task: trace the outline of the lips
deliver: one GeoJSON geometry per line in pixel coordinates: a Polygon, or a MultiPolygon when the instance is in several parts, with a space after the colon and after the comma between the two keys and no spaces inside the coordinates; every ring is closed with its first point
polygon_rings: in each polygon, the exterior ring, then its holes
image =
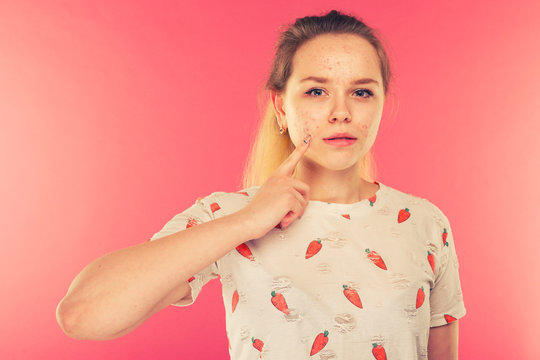
{"type": "Polygon", "coordinates": [[[325,139],[323,140],[325,143],[335,147],[347,147],[355,143],[357,139],[335,138],[337,139],[325,139]]]}
{"type": "Polygon", "coordinates": [[[340,139],[346,139],[353,140],[357,138],[348,133],[336,133],[330,136],[323,139],[325,140],[340,139]]]}

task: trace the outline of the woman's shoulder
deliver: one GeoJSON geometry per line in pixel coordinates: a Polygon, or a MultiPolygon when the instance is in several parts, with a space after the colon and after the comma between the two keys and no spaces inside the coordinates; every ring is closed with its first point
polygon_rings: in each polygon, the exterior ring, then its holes
{"type": "Polygon", "coordinates": [[[215,191],[208,194],[204,196],[197,198],[197,200],[214,199],[227,200],[231,199],[244,198],[249,198],[253,196],[260,187],[261,186],[251,186],[253,187],[246,188],[230,191],[215,191]]]}
{"type": "Polygon", "coordinates": [[[441,208],[432,201],[415,193],[399,190],[393,187],[386,185],[386,193],[388,200],[396,206],[397,206],[412,214],[414,211],[417,218],[428,219],[432,219],[441,224],[449,222],[441,208]]]}
{"type": "Polygon", "coordinates": [[[252,187],[240,189],[233,191],[215,191],[204,196],[198,197],[196,201],[198,203],[204,207],[209,209],[216,216],[230,214],[239,210],[246,206],[250,201],[260,186],[252,186],[252,187]]]}

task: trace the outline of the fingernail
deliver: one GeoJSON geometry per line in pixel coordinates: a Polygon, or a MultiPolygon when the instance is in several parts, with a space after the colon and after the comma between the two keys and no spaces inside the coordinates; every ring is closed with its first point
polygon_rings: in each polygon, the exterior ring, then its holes
{"type": "Polygon", "coordinates": [[[305,144],[309,144],[307,143],[309,142],[311,138],[311,134],[310,134],[303,139],[305,140],[303,140],[305,144]]]}

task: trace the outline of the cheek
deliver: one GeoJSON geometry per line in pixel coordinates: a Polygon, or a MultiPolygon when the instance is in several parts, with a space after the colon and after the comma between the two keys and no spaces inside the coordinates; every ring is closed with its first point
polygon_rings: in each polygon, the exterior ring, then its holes
{"type": "Polygon", "coordinates": [[[301,120],[302,128],[303,132],[308,132],[312,134],[317,133],[317,131],[320,127],[319,122],[317,119],[317,114],[310,112],[305,112],[301,120]]]}
{"type": "Polygon", "coordinates": [[[303,120],[302,123],[302,127],[303,133],[310,133],[312,134],[316,132],[316,131],[319,127],[319,125],[316,125],[314,120],[303,120]]]}
{"type": "Polygon", "coordinates": [[[367,136],[369,132],[369,127],[367,123],[362,123],[361,128],[361,133],[364,138],[367,137],[367,136]]]}
{"type": "Polygon", "coordinates": [[[301,124],[301,128],[300,128],[298,133],[301,138],[303,139],[306,135],[310,134],[314,137],[316,137],[319,135],[319,131],[320,127],[314,119],[310,119],[312,120],[302,120],[301,124]]]}
{"type": "Polygon", "coordinates": [[[320,127],[317,123],[315,116],[310,112],[303,110],[297,110],[297,121],[292,125],[294,134],[299,138],[303,139],[306,136],[304,135],[309,133],[313,135],[313,134],[317,133],[320,127]]]}
{"type": "Polygon", "coordinates": [[[376,136],[378,132],[379,125],[379,121],[374,120],[363,126],[362,131],[364,138],[369,141],[373,141],[376,136]],[[364,128],[365,125],[365,130],[364,128]]]}
{"type": "Polygon", "coordinates": [[[369,113],[365,115],[368,115],[362,119],[360,129],[361,127],[361,132],[364,137],[367,137],[371,135],[375,132],[377,132],[381,114],[379,113],[375,110],[374,110],[369,113]]]}

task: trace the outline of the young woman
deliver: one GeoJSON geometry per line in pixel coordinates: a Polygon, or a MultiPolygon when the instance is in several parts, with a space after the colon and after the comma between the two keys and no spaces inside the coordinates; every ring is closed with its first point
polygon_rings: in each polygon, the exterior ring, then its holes
{"type": "Polygon", "coordinates": [[[244,189],[237,192],[215,192],[197,200],[192,206],[174,217],[147,242],[107,254],[88,265],[75,279],[57,309],[58,321],[65,332],[74,338],[104,340],[122,336],[168,305],[186,306],[193,303],[204,285],[213,278],[221,278],[231,359],[304,359],[308,358],[365,359],[434,359],[457,359],[458,321],[466,312],[461,291],[457,257],[449,222],[440,209],[427,200],[397,190],[373,179],[372,147],[377,133],[390,81],[391,72],[386,52],[372,29],[354,17],[332,11],[326,15],[300,18],[281,35],[267,86],[271,98],[244,175],[244,189]]]}

